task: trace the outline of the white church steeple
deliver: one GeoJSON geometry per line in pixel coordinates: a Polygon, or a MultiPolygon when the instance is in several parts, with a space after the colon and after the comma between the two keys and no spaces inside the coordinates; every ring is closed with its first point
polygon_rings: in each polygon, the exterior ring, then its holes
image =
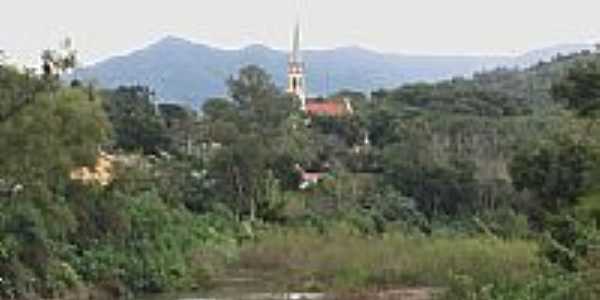
{"type": "Polygon", "coordinates": [[[305,111],[306,101],[306,90],[304,74],[304,65],[302,58],[300,47],[301,36],[300,35],[300,24],[298,20],[294,29],[292,45],[292,50],[290,54],[288,66],[288,93],[292,94],[296,96],[300,99],[301,103],[301,109],[305,111]]]}

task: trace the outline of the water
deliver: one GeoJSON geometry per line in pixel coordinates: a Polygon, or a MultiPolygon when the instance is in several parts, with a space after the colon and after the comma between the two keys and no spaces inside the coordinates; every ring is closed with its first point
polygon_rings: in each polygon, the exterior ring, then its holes
{"type": "MultiPolygon", "coordinates": [[[[320,293],[271,293],[249,292],[242,292],[233,290],[223,291],[214,292],[183,294],[169,294],[141,297],[135,300],[326,300],[341,299],[328,294],[320,293]]],[[[359,295],[346,295],[351,299],[368,300],[372,299],[383,300],[429,300],[434,299],[436,295],[441,295],[444,291],[443,289],[429,288],[424,287],[422,288],[409,288],[395,289],[366,293],[362,293],[359,295]]]]}
{"type": "Polygon", "coordinates": [[[214,292],[210,293],[175,294],[169,294],[149,296],[139,298],[136,300],[326,300],[330,299],[323,293],[237,293],[214,292]]]}
{"type": "MultiPolygon", "coordinates": [[[[238,278],[236,277],[220,282],[216,289],[208,291],[201,291],[189,293],[169,294],[150,295],[138,297],[136,300],[328,300],[341,299],[332,294],[311,292],[290,292],[286,290],[283,284],[274,282],[276,280],[259,280],[247,278],[238,278]]],[[[362,293],[354,295],[345,295],[342,299],[365,300],[373,299],[382,300],[432,300],[434,295],[442,294],[442,289],[427,287],[417,287],[413,288],[404,288],[373,291],[366,291],[362,293]]]]}

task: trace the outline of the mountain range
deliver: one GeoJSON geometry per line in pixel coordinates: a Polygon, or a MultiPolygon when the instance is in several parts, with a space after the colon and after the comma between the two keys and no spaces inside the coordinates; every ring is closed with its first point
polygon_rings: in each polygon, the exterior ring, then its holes
{"type": "MultiPolygon", "coordinates": [[[[256,64],[265,69],[279,86],[286,84],[287,53],[260,45],[253,45],[237,50],[220,49],[169,36],[145,48],[123,56],[110,58],[99,63],[78,69],[71,75],[78,79],[98,82],[102,87],[111,88],[121,85],[141,84],[149,86],[165,101],[187,102],[196,105],[211,97],[226,95],[225,80],[245,65],[256,64]]],[[[499,67],[524,68],[541,61],[546,61],[560,53],[567,54],[593,48],[591,44],[568,44],[533,51],[517,56],[453,56],[407,55],[381,53],[357,47],[345,47],[328,50],[312,50],[302,51],[306,66],[307,87],[311,96],[325,95],[343,89],[366,91],[382,88],[396,87],[403,84],[421,81],[435,81],[458,76],[468,76],[474,73],[499,67]]]]}

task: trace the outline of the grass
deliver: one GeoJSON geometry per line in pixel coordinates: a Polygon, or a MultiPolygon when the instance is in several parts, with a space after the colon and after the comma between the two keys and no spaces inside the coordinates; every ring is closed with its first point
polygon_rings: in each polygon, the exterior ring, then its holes
{"type": "Polygon", "coordinates": [[[367,237],[344,230],[335,230],[322,234],[308,229],[296,230],[287,230],[265,231],[258,240],[243,245],[237,267],[255,274],[271,274],[268,279],[276,286],[287,289],[322,290],[344,291],[408,287],[434,287],[449,288],[466,287],[477,289],[492,286],[508,287],[529,282],[539,275],[539,261],[537,257],[537,247],[535,243],[521,240],[500,240],[487,237],[443,237],[409,236],[401,234],[394,234],[381,237],[367,237]]]}

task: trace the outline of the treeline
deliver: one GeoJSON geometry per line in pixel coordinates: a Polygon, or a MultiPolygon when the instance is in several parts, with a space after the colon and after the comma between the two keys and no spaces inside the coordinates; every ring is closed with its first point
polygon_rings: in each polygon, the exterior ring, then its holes
{"type": "MultiPolygon", "coordinates": [[[[523,261],[532,262],[529,243],[539,246],[540,260],[551,267],[535,266],[526,278],[540,277],[533,282],[520,282],[516,268],[509,278],[462,281],[456,276],[421,276],[413,271],[417,283],[444,285],[452,290],[447,296],[499,299],[537,298],[552,292],[560,299],[594,299],[598,294],[597,253],[600,212],[597,180],[600,173],[597,112],[600,105],[600,58],[591,52],[562,58],[524,70],[498,70],[434,84],[415,84],[368,94],[343,90],[335,96],[352,100],[355,113],[340,118],[305,116],[292,97],[277,89],[270,76],[256,66],[245,67],[227,81],[229,98],[209,99],[200,113],[184,106],[156,103],[150,87],[133,86],[101,91],[84,82],[62,83],[58,77],[72,66],[73,57],[48,54],[42,74],[21,71],[2,64],[0,71],[0,298],[14,299],[104,296],[117,297],[133,292],[156,292],[204,287],[227,271],[227,266],[244,261],[244,253],[261,253],[244,247],[249,243],[267,241],[275,230],[274,243],[282,242],[281,230],[309,230],[319,246],[325,244],[327,234],[343,226],[352,237],[333,239],[343,245],[350,241],[376,253],[360,237],[377,238],[400,234],[418,238],[393,238],[398,244],[432,242],[431,254],[457,241],[468,255],[464,259],[476,259],[477,249],[523,253],[523,261]],[[101,156],[111,156],[110,181],[107,185],[73,178],[73,171],[86,166],[92,170],[101,156]],[[318,182],[302,185],[307,173],[319,177],[318,182]],[[552,280],[561,282],[560,287],[552,287],[552,280]],[[507,243],[489,244],[490,239],[507,243]]],[[[403,280],[402,271],[372,274],[361,273],[365,282],[403,280]]],[[[440,255],[454,269],[452,255],[440,255]]],[[[372,256],[357,265],[379,261],[372,256]]],[[[286,249],[282,244],[274,244],[272,249],[286,249]]],[[[514,268],[523,267],[515,257],[514,268]]],[[[438,272],[432,264],[427,271],[438,272]]]]}

